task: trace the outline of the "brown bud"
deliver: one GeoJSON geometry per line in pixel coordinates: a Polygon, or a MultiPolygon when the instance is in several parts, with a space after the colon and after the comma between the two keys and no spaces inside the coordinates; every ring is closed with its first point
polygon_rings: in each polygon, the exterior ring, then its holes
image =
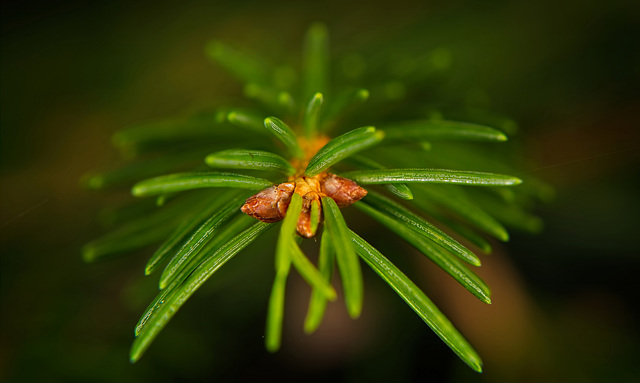
{"type": "Polygon", "coordinates": [[[303,205],[297,224],[297,230],[298,234],[306,238],[311,238],[314,234],[311,229],[310,203],[303,199],[303,205]]]}
{"type": "Polygon", "coordinates": [[[241,207],[241,211],[263,222],[270,223],[282,220],[285,216],[289,204],[295,188],[294,182],[289,182],[273,186],[263,190],[255,195],[247,199],[245,204],[241,207]]]}
{"type": "Polygon", "coordinates": [[[358,201],[367,195],[367,191],[355,182],[351,180],[337,176],[334,174],[330,174],[324,181],[322,184],[322,192],[334,200],[340,208],[345,207],[358,201]]]}
{"type": "MultiPolygon", "coordinates": [[[[313,228],[311,224],[312,215],[312,211],[311,207],[313,203],[319,204],[320,198],[316,193],[312,192],[306,195],[303,199],[303,204],[302,208],[297,224],[297,231],[299,235],[306,238],[310,238],[314,237],[316,233],[317,227],[313,228]]],[[[322,210],[318,208],[317,213],[318,214],[317,221],[318,223],[321,222],[322,214],[322,210]]]]}

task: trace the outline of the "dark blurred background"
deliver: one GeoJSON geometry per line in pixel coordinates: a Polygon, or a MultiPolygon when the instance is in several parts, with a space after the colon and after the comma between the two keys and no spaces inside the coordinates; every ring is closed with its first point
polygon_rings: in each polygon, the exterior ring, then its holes
{"type": "Polygon", "coordinates": [[[322,2],[184,1],[177,3],[46,1],[5,2],[2,6],[0,179],[1,185],[1,302],[0,381],[64,382],[291,381],[383,381],[503,382],[520,381],[633,382],[640,377],[639,297],[637,283],[640,264],[638,245],[640,134],[640,5],[637,1],[431,2],[398,0],[377,6],[369,2],[326,1],[322,2]],[[323,21],[329,27],[333,52],[343,53],[377,41],[403,41],[398,54],[442,47],[451,52],[452,66],[440,96],[449,104],[477,103],[511,118],[520,124],[517,139],[530,166],[522,170],[555,185],[557,198],[537,208],[546,225],[541,235],[513,234],[510,243],[498,245],[479,272],[492,287],[494,305],[484,306],[429,264],[411,274],[476,347],[486,363],[483,375],[472,373],[376,276],[366,272],[367,295],[363,317],[351,322],[340,305],[332,305],[318,334],[304,336],[301,329],[309,290],[295,277],[289,284],[283,350],[268,356],[263,345],[264,314],[272,276],[271,253],[249,252],[222,269],[180,312],[138,364],[128,364],[128,352],[136,319],[154,295],[156,278],[142,276],[149,251],[90,266],[81,262],[80,247],[102,231],[94,217],[110,198],[81,189],[78,180],[89,170],[108,167],[119,159],[110,146],[110,134],[125,125],[179,114],[196,106],[225,102],[241,96],[241,86],[204,56],[204,45],[213,38],[267,53],[272,45],[297,55],[304,31],[312,21],[323,21]]]}

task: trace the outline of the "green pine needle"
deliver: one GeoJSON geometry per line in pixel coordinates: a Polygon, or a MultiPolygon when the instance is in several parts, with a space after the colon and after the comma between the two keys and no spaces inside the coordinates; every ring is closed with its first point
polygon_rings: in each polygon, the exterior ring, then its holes
{"type": "Polygon", "coordinates": [[[255,190],[261,190],[274,184],[270,181],[265,179],[239,174],[215,172],[191,172],[187,173],[179,173],[153,178],[139,182],[132,187],[132,194],[137,197],[156,195],[166,193],[202,188],[217,187],[228,187],[255,190]]]}
{"type": "Polygon", "coordinates": [[[170,234],[174,227],[170,225],[158,226],[155,218],[153,224],[139,230],[135,230],[131,225],[124,226],[97,239],[85,245],[82,249],[82,257],[85,262],[95,262],[109,259],[120,254],[145,247],[160,242],[170,234]]]}
{"type": "Polygon", "coordinates": [[[98,173],[89,174],[83,177],[82,184],[89,189],[94,190],[99,190],[124,184],[131,183],[140,179],[154,176],[172,171],[185,170],[195,165],[201,161],[202,156],[206,153],[201,150],[194,150],[187,153],[182,153],[140,161],[111,170],[98,173]]]}
{"type": "Polygon", "coordinates": [[[265,339],[265,346],[268,351],[273,353],[279,350],[281,345],[282,329],[282,325],[284,313],[284,305],[286,282],[290,268],[290,260],[284,264],[284,265],[276,274],[269,300],[269,303],[266,322],[265,339]]]}
{"type": "Polygon", "coordinates": [[[173,232],[179,224],[180,220],[198,201],[203,195],[198,194],[190,196],[186,196],[162,208],[156,208],[150,212],[138,217],[85,245],[82,250],[83,259],[87,262],[93,262],[105,260],[126,252],[142,248],[160,242],[173,232]],[[164,225],[157,225],[161,221],[164,225]]]}
{"type": "Polygon", "coordinates": [[[311,233],[315,234],[317,232],[320,222],[320,217],[321,211],[320,202],[316,200],[314,200],[311,204],[311,208],[310,215],[311,217],[310,221],[311,229],[311,233]]]}
{"type": "Polygon", "coordinates": [[[439,169],[428,169],[409,168],[405,169],[391,169],[369,170],[353,171],[340,174],[361,184],[384,184],[408,182],[419,182],[442,183],[460,184],[482,186],[513,186],[522,183],[520,179],[513,176],[498,174],[470,171],[466,171],[439,169]]]}
{"type": "Polygon", "coordinates": [[[456,255],[463,260],[475,266],[481,266],[480,259],[468,249],[451,237],[421,217],[390,199],[372,191],[371,190],[364,201],[380,211],[395,218],[425,237],[447,250],[456,255]]]}
{"type": "Polygon", "coordinates": [[[284,298],[287,279],[292,261],[294,248],[293,245],[298,246],[294,241],[294,237],[297,223],[302,207],[302,197],[298,194],[293,194],[284,220],[281,227],[276,248],[275,262],[276,274],[269,301],[266,324],[265,337],[265,346],[269,352],[276,352],[280,347],[281,343],[282,325],[284,313],[284,298]]]}
{"type": "Polygon", "coordinates": [[[342,117],[355,109],[367,101],[370,95],[369,90],[361,88],[357,89],[346,89],[337,94],[328,105],[326,113],[324,113],[326,121],[334,121],[342,117]]]}
{"type": "Polygon", "coordinates": [[[303,80],[303,100],[309,100],[315,92],[326,93],[328,87],[329,73],[329,49],[328,32],[326,26],[317,22],[308,29],[305,39],[304,44],[302,76],[303,80]]]}
{"type": "MultiPolygon", "coordinates": [[[[326,307],[327,301],[326,295],[318,288],[314,287],[310,298],[308,312],[305,320],[304,327],[305,332],[309,334],[313,332],[318,328],[322,321],[326,307]]],[[[318,268],[324,279],[328,283],[330,283],[333,272],[335,255],[330,236],[328,233],[322,235],[320,242],[320,247],[318,261],[318,268]]]]}
{"type": "Polygon", "coordinates": [[[155,271],[159,266],[181,247],[186,237],[199,225],[206,219],[213,214],[216,209],[222,204],[216,200],[220,197],[216,193],[205,200],[206,204],[198,204],[189,218],[182,221],[171,236],[160,246],[148,261],[145,270],[145,274],[148,275],[155,271]]]}
{"type": "Polygon", "coordinates": [[[318,152],[310,161],[305,171],[305,176],[312,177],[324,171],[336,163],[358,152],[377,144],[383,139],[384,135],[381,131],[376,131],[375,127],[362,127],[351,131],[335,138],[329,142],[322,148],[318,152]]]}
{"type": "Polygon", "coordinates": [[[516,204],[507,202],[489,195],[477,194],[473,199],[476,203],[480,202],[486,211],[497,220],[507,226],[521,230],[521,231],[535,234],[540,232],[544,226],[542,220],[538,217],[525,211],[522,207],[516,204]]]}
{"type": "Polygon", "coordinates": [[[296,193],[294,193],[289,204],[286,215],[282,223],[276,248],[276,254],[275,259],[276,271],[283,269],[291,262],[291,248],[288,244],[292,243],[296,232],[296,227],[302,206],[302,199],[300,195],[296,193]]]}
{"type": "Polygon", "coordinates": [[[127,148],[140,146],[152,142],[174,142],[177,140],[196,139],[220,137],[224,132],[221,127],[227,112],[222,109],[215,114],[213,118],[206,119],[192,118],[185,120],[170,120],[151,123],[135,126],[118,131],[113,137],[112,141],[115,146],[119,148],[127,148]]]}
{"type": "Polygon", "coordinates": [[[455,279],[480,300],[487,304],[491,304],[490,294],[490,290],[486,283],[459,261],[457,257],[431,242],[411,228],[387,215],[380,212],[365,203],[362,202],[355,205],[361,210],[401,237],[430,259],[455,279]]]}
{"type": "Polygon", "coordinates": [[[315,137],[318,129],[320,116],[320,112],[323,102],[323,95],[320,93],[316,93],[311,99],[309,103],[305,112],[303,123],[305,135],[307,138],[311,138],[315,137]]]}
{"type": "MultiPolygon", "coordinates": [[[[413,193],[410,188],[406,184],[402,183],[395,183],[393,184],[386,184],[385,187],[392,193],[400,198],[407,200],[413,200],[413,193]]],[[[385,169],[385,167],[373,160],[366,157],[356,155],[349,158],[349,162],[360,168],[367,169],[385,169]]]]}
{"type": "Polygon", "coordinates": [[[140,333],[133,343],[130,353],[130,359],[132,363],[138,361],[164,327],[173,316],[195,291],[200,288],[205,281],[216,271],[230,259],[252,242],[267,229],[271,226],[269,224],[258,222],[229,241],[221,246],[216,253],[202,263],[191,275],[187,280],[164,299],[164,303],[153,313],[140,333]]]}
{"type": "Polygon", "coordinates": [[[509,240],[509,235],[505,227],[471,200],[462,192],[454,188],[435,185],[429,185],[429,187],[421,187],[416,190],[420,193],[421,198],[417,198],[413,201],[418,207],[422,208],[430,201],[435,201],[450,210],[456,216],[500,240],[505,242],[509,240]]]}
{"type": "Polygon", "coordinates": [[[233,125],[252,132],[253,133],[258,133],[262,135],[266,135],[267,133],[264,128],[264,117],[261,117],[256,113],[249,111],[236,109],[231,111],[227,115],[227,120],[233,125]]]}
{"type": "Polygon", "coordinates": [[[483,253],[488,254],[492,253],[492,248],[489,242],[481,235],[469,227],[446,216],[442,212],[434,203],[423,200],[413,202],[420,207],[420,209],[441,223],[448,227],[463,238],[478,247],[483,253]]]}
{"type": "Polygon", "coordinates": [[[248,98],[258,101],[266,107],[274,110],[280,113],[285,113],[288,115],[292,114],[295,110],[296,106],[295,102],[291,95],[287,92],[279,91],[270,87],[263,86],[257,83],[248,83],[244,88],[244,95],[248,98]]]}
{"type": "Polygon", "coordinates": [[[138,336],[155,310],[164,304],[166,296],[171,293],[206,259],[218,253],[221,246],[228,242],[255,223],[255,220],[245,215],[241,215],[218,231],[211,240],[205,246],[205,247],[180,268],[174,275],[168,286],[160,292],[151,304],[147,308],[137,324],[135,328],[135,335],[138,336]]]}
{"type": "Polygon", "coordinates": [[[272,170],[281,172],[287,175],[291,175],[295,173],[295,169],[287,160],[280,156],[270,152],[257,150],[235,149],[231,149],[210,154],[205,158],[205,162],[211,167],[215,168],[230,169],[259,170],[272,170]]]}
{"type": "Polygon", "coordinates": [[[343,285],[345,301],[349,315],[353,318],[359,317],[362,308],[363,296],[363,284],[360,266],[352,243],[351,242],[349,232],[343,217],[335,201],[328,197],[322,197],[322,204],[325,215],[327,231],[331,237],[332,243],[332,247],[335,248],[337,262],[343,285]]]}
{"type": "Polygon", "coordinates": [[[183,244],[167,265],[160,278],[159,286],[160,290],[166,288],[175,273],[180,269],[182,265],[199,252],[208,241],[216,229],[238,214],[240,206],[244,203],[246,196],[242,194],[234,196],[231,193],[230,198],[221,197],[214,203],[216,208],[215,213],[203,222],[183,244]]]}
{"type": "Polygon", "coordinates": [[[296,135],[290,127],[278,118],[273,117],[269,117],[264,120],[264,127],[277,139],[285,145],[290,155],[297,158],[301,158],[303,156],[303,152],[298,143],[296,135]]]}
{"type": "Polygon", "coordinates": [[[325,280],[320,272],[308,259],[296,243],[292,241],[290,245],[291,249],[291,260],[295,268],[300,274],[309,284],[312,288],[320,292],[326,299],[335,300],[337,296],[335,291],[328,281],[325,280]]]}
{"type": "Polygon", "coordinates": [[[416,313],[464,362],[477,372],[482,372],[482,360],[474,349],[432,302],[411,280],[377,250],[355,233],[350,232],[351,238],[359,255],[381,278],[385,280],[416,313]]]}
{"type": "Polygon", "coordinates": [[[213,41],[206,46],[206,53],[214,60],[235,76],[239,80],[245,83],[267,84],[269,75],[271,73],[270,66],[267,62],[254,56],[233,48],[219,41],[213,41]]]}
{"type": "Polygon", "coordinates": [[[424,120],[422,121],[412,121],[395,123],[384,127],[387,139],[392,140],[404,140],[413,141],[421,139],[448,139],[461,140],[484,141],[494,141],[501,142],[507,140],[507,136],[500,131],[492,128],[474,124],[453,121],[431,120],[424,120]]]}

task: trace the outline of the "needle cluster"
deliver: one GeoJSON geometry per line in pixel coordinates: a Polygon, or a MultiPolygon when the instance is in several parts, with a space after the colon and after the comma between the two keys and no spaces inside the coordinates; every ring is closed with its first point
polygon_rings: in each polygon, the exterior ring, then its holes
{"type": "Polygon", "coordinates": [[[383,60],[357,76],[360,81],[372,83],[370,90],[339,80],[331,86],[328,31],[323,25],[312,25],[305,36],[300,74],[285,62],[280,67],[216,41],[208,46],[207,54],[245,84],[245,95],[256,103],[255,109],[220,109],[204,111],[186,118],[147,124],[119,131],[112,140],[125,156],[134,160],[124,167],[87,176],[84,184],[93,190],[134,183],[130,192],[140,201],[105,213],[101,219],[113,230],[83,247],[85,261],[103,260],[117,254],[152,245],[158,246],[145,267],[147,276],[161,269],[158,292],[137,323],[130,361],[136,362],[179,309],[218,269],[270,229],[279,230],[274,247],[274,279],[268,306],[265,342],[269,352],[280,348],[287,277],[295,269],[313,288],[304,329],[310,334],[321,324],[326,305],[339,296],[333,285],[333,273],[337,269],[347,312],[354,319],[360,315],[365,297],[360,261],[372,268],[469,367],[480,372],[482,363],[478,354],[422,290],[367,240],[350,229],[340,209],[352,206],[388,229],[389,233],[405,241],[452,277],[482,302],[491,303],[489,286],[472,270],[482,263],[477,253],[491,252],[490,236],[503,241],[509,240],[505,225],[532,231],[540,228],[540,221],[525,210],[536,199],[543,199],[550,194],[547,186],[533,178],[514,189],[523,180],[510,174],[517,172],[505,161],[494,161],[495,145],[508,140],[505,132],[497,128],[446,119],[441,115],[395,120],[393,110],[417,105],[408,92],[423,87],[421,79],[438,71],[427,66],[412,65],[404,77],[388,80],[374,70],[386,67],[383,60]],[[301,239],[319,237],[319,256],[316,265],[300,249],[301,239]],[[367,124],[354,125],[358,115],[364,116],[367,124]],[[406,89],[405,96],[387,89],[406,89]]]}

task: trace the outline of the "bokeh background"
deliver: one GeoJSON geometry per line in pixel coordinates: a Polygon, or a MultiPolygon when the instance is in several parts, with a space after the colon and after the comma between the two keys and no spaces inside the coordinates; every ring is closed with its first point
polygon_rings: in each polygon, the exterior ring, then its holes
{"type": "Polygon", "coordinates": [[[20,1],[2,4],[0,164],[1,301],[0,380],[22,382],[338,381],[523,382],[633,382],[640,378],[640,314],[637,281],[640,265],[638,242],[640,135],[640,3],[634,1],[430,2],[398,0],[377,6],[370,2],[184,1],[175,3],[143,2],[20,1]],[[80,176],[95,168],[107,168],[120,160],[109,144],[112,132],[126,125],[176,115],[197,106],[228,102],[241,96],[241,86],[205,57],[204,45],[213,38],[267,53],[272,46],[297,55],[305,28],[314,20],[327,23],[332,37],[332,52],[340,54],[381,42],[397,43],[398,55],[443,48],[451,53],[452,65],[439,89],[443,105],[480,105],[512,118],[520,127],[517,137],[529,167],[523,170],[554,185],[557,197],[536,209],[546,226],[539,235],[513,233],[509,244],[495,244],[496,252],[484,260],[480,273],[492,287],[494,305],[484,307],[429,264],[415,261],[412,275],[477,348],[486,363],[483,375],[473,373],[375,276],[366,272],[367,295],[363,317],[351,322],[340,305],[333,305],[319,333],[306,337],[301,330],[309,290],[294,277],[289,285],[283,349],[273,356],[264,351],[262,335],[272,267],[270,256],[251,252],[226,266],[185,306],[138,364],[130,365],[127,356],[138,316],[153,296],[156,280],[142,275],[149,250],[92,266],[81,262],[80,247],[102,231],[95,217],[112,197],[81,189],[80,176]]]}

